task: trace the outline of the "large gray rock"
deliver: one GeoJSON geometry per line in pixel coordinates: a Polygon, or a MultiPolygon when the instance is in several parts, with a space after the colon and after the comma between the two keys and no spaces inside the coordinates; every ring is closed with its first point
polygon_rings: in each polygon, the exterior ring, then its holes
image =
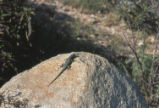
{"type": "Polygon", "coordinates": [[[61,70],[60,65],[64,63],[71,53],[59,55],[51,58],[37,65],[31,69],[25,71],[14,77],[4,85],[2,87],[0,90],[1,95],[0,98],[0,107],[3,108],[146,108],[148,107],[144,99],[135,85],[130,79],[126,77],[126,75],[107,60],[97,55],[92,54],[83,52],[72,52],[80,56],[76,58],[71,65],[71,68],[66,70],[56,81],[49,86],[48,85],[57,75],[61,70]]]}

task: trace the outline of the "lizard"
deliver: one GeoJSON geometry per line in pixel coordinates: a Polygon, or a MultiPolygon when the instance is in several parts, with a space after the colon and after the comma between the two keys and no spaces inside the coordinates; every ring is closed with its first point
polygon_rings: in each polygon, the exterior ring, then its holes
{"type": "Polygon", "coordinates": [[[73,61],[76,57],[79,57],[77,55],[73,54],[71,54],[66,60],[64,64],[61,66],[63,67],[61,71],[54,79],[54,80],[51,81],[48,86],[49,86],[62,74],[66,69],[70,68],[71,65],[73,61]]]}

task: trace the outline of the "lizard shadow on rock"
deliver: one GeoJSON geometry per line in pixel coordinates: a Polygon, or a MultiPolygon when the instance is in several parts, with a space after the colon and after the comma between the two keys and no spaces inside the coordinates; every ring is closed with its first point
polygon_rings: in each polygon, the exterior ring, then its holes
{"type": "MultiPolygon", "coordinates": [[[[19,73],[20,72],[30,68],[44,60],[54,56],[60,53],[66,53],[74,51],[82,51],[89,52],[101,55],[101,56],[106,57],[111,60],[113,60],[115,56],[115,54],[110,45],[108,48],[101,45],[94,45],[90,39],[78,41],[76,37],[74,37],[74,28],[68,22],[74,21],[75,19],[68,15],[64,13],[59,13],[55,11],[56,7],[55,6],[45,5],[40,5],[38,6],[34,6],[35,10],[35,15],[32,19],[32,34],[30,37],[30,42],[32,45],[32,47],[24,52],[21,52],[22,56],[17,55],[17,60],[15,61],[18,61],[16,65],[19,73]]],[[[1,76],[4,80],[0,83],[0,87],[1,86],[13,76],[17,74],[10,75],[9,72],[8,72],[1,76]]],[[[80,35],[79,35],[79,37],[85,37],[80,35]]]]}

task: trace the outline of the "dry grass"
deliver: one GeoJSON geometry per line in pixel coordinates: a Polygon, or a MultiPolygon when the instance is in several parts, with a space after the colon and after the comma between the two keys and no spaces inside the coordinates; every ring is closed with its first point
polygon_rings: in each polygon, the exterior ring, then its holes
{"type": "Polygon", "coordinates": [[[107,13],[107,17],[105,21],[104,22],[105,25],[108,26],[118,25],[120,21],[120,16],[112,12],[108,14],[107,13]]]}

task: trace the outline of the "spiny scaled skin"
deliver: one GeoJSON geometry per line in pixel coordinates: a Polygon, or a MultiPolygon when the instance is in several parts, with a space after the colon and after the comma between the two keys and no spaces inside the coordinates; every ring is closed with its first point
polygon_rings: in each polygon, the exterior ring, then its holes
{"type": "Polygon", "coordinates": [[[71,54],[66,60],[64,64],[62,65],[63,69],[61,71],[56,77],[48,86],[49,86],[61,75],[64,71],[70,67],[74,59],[74,58],[79,57],[77,55],[73,54],[71,54]]]}

